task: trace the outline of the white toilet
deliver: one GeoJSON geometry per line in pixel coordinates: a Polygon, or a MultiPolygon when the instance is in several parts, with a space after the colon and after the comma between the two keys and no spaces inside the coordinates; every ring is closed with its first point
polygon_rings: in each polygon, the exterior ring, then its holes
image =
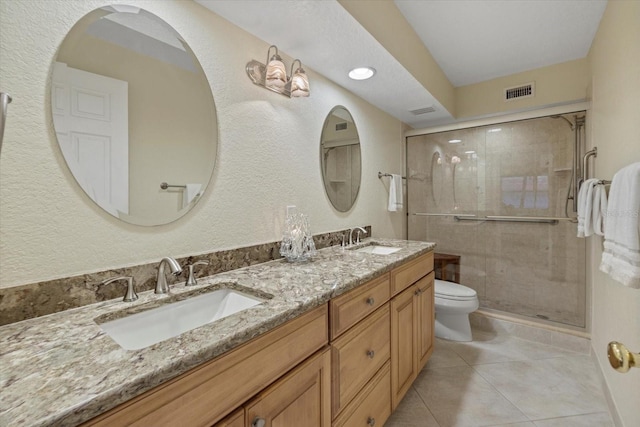
{"type": "Polygon", "coordinates": [[[435,282],[435,310],[436,314],[435,325],[435,333],[436,337],[454,341],[472,341],[472,337],[469,318],[469,313],[473,312],[479,307],[479,303],[476,291],[463,285],[436,279],[435,282]]]}

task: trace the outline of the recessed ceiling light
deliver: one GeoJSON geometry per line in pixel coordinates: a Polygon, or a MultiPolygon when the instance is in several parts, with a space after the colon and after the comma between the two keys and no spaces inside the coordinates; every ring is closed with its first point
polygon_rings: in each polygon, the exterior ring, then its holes
{"type": "Polygon", "coordinates": [[[462,142],[461,141],[460,139],[451,139],[453,140],[449,140],[448,142],[453,144],[458,143],[462,142]]]}
{"type": "Polygon", "coordinates": [[[469,150],[471,151],[465,151],[465,154],[473,154],[476,152],[473,150],[469,150]]]}
{"type": "Polygon", "coordinates": [[[355,68],[350,71],[349,72],[348,76],[352,79],[357,80],[365,80],[370,78],[374,75],[376,71],[374,68],[370,67],[358,67],[360,68],[355,68]]]}
{"type": "Polygon", "coordinates": [[[499,128],[491,128],[493,129],[489,129],[488,132],[492,133],[497,132],[499,132],[503,129],[499,128]]]}

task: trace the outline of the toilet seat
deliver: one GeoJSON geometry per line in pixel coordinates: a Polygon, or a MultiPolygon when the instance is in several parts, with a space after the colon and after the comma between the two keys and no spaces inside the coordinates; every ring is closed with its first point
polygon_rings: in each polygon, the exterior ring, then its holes
{"type": "Polygon", "coordinates": [[[465,286],[450,282],[437,279],[435,279],[435,297],[448,300],[457,301],[468,301],[477,299],[477,295],[476,291],[465,286]]]}

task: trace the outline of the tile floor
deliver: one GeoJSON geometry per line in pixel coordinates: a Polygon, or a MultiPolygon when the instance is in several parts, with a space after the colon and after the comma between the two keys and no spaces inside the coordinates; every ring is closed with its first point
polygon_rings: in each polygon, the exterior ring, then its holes
{"type": "Polygon", "coordinates": [[[591,356],[504,335],[500,335],[474,330],[474,341],[469,343],[459,343],[438,339],[431,358],[385,427],[465,427],[469,426],[534,427],[614,427],[591,356]]]}

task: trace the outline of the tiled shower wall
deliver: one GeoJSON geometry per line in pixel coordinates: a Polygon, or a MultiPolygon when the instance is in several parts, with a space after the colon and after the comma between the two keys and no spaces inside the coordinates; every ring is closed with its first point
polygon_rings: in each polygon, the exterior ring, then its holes
{"type": "MultiPolygon", "coordinates": [[[[558,224],[475,221],[456,221],[452,215],[551,217],[564,217],[567,192],[570,183],[573,154],[574,134],[568,122],[560,118],[547,117],[474,128],[409,137],[407,146],[409,239],[437,242],[437,252],[460,255],[460,282],[476,290],[482,307],[584,327],[586,319],[585,241],[576,237],[576,223],[561,220],[558,224]],[[450,214],[441,217],[433,214],[450,214]]],[[[575,124],[575,114],[566,114],[566,118],[575,124]]],[[[569,216],[574,216],[571,202],[568,207],[569,216]]]]}

